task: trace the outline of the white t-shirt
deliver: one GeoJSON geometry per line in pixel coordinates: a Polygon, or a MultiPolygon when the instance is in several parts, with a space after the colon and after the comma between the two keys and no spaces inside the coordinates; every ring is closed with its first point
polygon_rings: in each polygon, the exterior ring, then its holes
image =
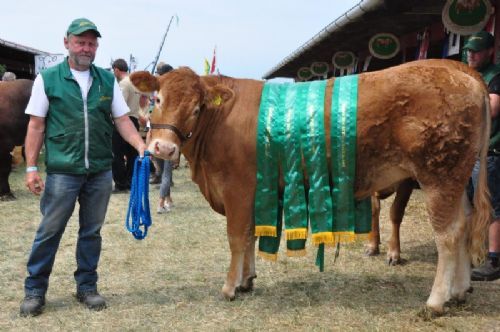
{"type": "MultiPolygon", "coordinates": [[[[47,96],[45,93],[44,84],[42,76],[39,74],[35,79],[32,89],[32,93],[25,112],[27,114],[42,117],[46,117],[49,106],[49,101],[47,96]]],[[[127,114],[130,110],[125,101],[118,84],[115,78],[114,82],[113,93],[113,98],[111,108],[113,118],[117,118],[127,114]]],[[[90,76],[90,71],[81,71],[71,70],[72,73],[75,79],[78,83],[82,92],[82,98],[86,100],[91,81],[90,76]]]]}

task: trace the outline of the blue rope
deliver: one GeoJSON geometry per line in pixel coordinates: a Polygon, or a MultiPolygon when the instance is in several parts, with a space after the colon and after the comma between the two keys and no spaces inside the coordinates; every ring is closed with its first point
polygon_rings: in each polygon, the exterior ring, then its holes
{"type": "Polygon", "coordinates": [[[149,185],[150,163],[150,152],[145,150],[144,157],[137,157],[135,161],[132,180],[130,197],[126,220],[126,226],[129,232],[131,232],[135,239],[140,240],[145,239],[149,227],[152,223],[150,211],[149,198],[149,185]],[[140,230],[141,226],[143,226],[143,230],[140,230]]]}

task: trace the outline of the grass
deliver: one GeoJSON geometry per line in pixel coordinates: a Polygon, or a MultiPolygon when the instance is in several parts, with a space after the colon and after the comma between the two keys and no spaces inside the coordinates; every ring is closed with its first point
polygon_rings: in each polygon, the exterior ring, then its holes
{"type": "Polygon", "coordinates": [[[162,215],[154,214],[159,190],[152,185],[150,196],[153,224],[146,239],[138,242],[125,230],[124,223],[129,195],[112,195],[103,232],[103,249],[99,270],[99,289],[107,299],[109,309],[92,313],[76,301],[73,274],[75,267],[74,255],[78,221],[76,214],[71,218],[62,241],[51,277],[44,314],[34,318],[21,318],[18,313],[23,294],[23,281],[26,274],[26,263],[36,229],[40,220],[39,198],[30,194],[24,187],[24,167],[19,167],[9,179],[17,201],[0,202],[0,251],[2,255],[0,270],[0,330],[31,331],[157,331],[256,331],[261,330],[284,331],[500,331],[500,282],[473,282],[474,290],[465,305],[450,307],[444,316],[431,320],[423,320],[417,315],[430,293],[436,267],[436,250],[420,192],[415,193],[410,201],[402,230],[402,256],[409,261],[404,266],[388,267],[385,262],[386,242],[389,236],[388,210],[390,199],[382,203],[382,256],[369,258],[363,256],[363,244],[343,246],[338,260],[333,263],[333,249],[326,249],[325,272],[320,273],[314,265],[315,249],[309,246],[307,257],[290,259],[282,252],[277,263],[270,263],[257,258],[257,276],[254,292],[239,296],[233,303],[220,300],[219,293],[225,278],[230,258],[226,235],[225,218],[213,212],[190,179],[189,169],[184,168],[174,171],[175,186],[172,191],[175,207],[172,212],[162,215]]]}

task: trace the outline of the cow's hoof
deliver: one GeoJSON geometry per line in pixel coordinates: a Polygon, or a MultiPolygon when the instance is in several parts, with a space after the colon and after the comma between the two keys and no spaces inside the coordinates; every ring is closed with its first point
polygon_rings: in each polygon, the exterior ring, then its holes
{"type": "Polygon", "coordinates": [[[395,257],[389,256],[387,258],[387,264],[390,266],[403,265],[405,261],[398,256],[393,256],[395,257]]]}
{"type": "Polygon", "coordinates": [[[223,299],[228,301],[232,301],[234,300],[236,296],[235,295],[235,288],[231,288],[224,286],[222,290],[221,295],[223,299]]]}
{"type": "Polygon", "coordinates": [[[449,301],[444,304],[448,306],[449,307],[461,307],[465,305],[466,304],[466,300],[465,296],[462,297],[458,297],[450,299],[449,301]]]}
{"type": "Polygon", "coordinates": [[[378,247],[375,248],[370,246],[366,246],[368,247],[365,247],[365,255],[368,256],[375,256],[380,254],[380,251],[378,247]]]}
{"type": "Polygon", "coordinates": [[[466,292],[470,294],[473,293],[474,289],[471,285],[467,290],[466,292]]]}
{"type": "Polygon", "coordinates": [[[444,310],[436,310],[427,306],[426,306],[420,310],[417,314],[417,315],[425,321],[428,321],[441,316],[444,314],[444,310]]]}
{"type": "Polygon", "coordinates": [[[0,195],[0,201],[12,201],[16,200],[16,197],[12,194],[14,193],[10,192],[2,195],[0,195]]]}
{"type": "Polygon", "coordinates": [[[240,292],[244,293],[252,291],[254,286],[253,281],[257,276],[255,275],[247,278],[245,282],[237,288],[237,291],[240,292]]]}

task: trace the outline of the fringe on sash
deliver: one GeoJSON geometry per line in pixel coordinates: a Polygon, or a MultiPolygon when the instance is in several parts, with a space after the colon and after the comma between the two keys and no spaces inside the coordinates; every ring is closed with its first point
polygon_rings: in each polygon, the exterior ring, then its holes
{"type": "Polygon", "coordinates": [[[313,245],[318,245],[323,243],[326,244],[333,243],[334,241],[334,239],[333,232],[320,232],[318,233],[312,234],[312,241],[313,245]]]}
{"type": "Polygon", "coordinates": [[[276,253],[270,253],[264,252],[259,250],[258,252],[258,256],[259,256],[265,260],[273,262],[276,262],[278,254],[276,253]]]}
{"type": "Polygon", "coordinates": [[[272,226],[258,225],[260,226],[255,226],[255,235],[256,237],[263,236],[273,237],[277,237],[277,230],[276,226],[272,226]]]}
{"type": "MultiPolygon", "coordinates": [[[[361,241],[365,241],[369,238],[369,233],[364,233],[356,234],[352,232],[334,232],[333,234],[332,232],[333,241],[329,242],[324,242],[326,246],[330,247],[334,247],[335,246],[339,243],[343,244],[347,244],[361,241]]],[[[313,244],[317,245],[316,243],[313,244]]]]}
{"type": "Polygon", "coordinates": [[[285,231],[287,240],[294,240],[307,239],[307,232],[308,232],[307,228],[298,228],[296,229],[286,229],[285,231]]]}

